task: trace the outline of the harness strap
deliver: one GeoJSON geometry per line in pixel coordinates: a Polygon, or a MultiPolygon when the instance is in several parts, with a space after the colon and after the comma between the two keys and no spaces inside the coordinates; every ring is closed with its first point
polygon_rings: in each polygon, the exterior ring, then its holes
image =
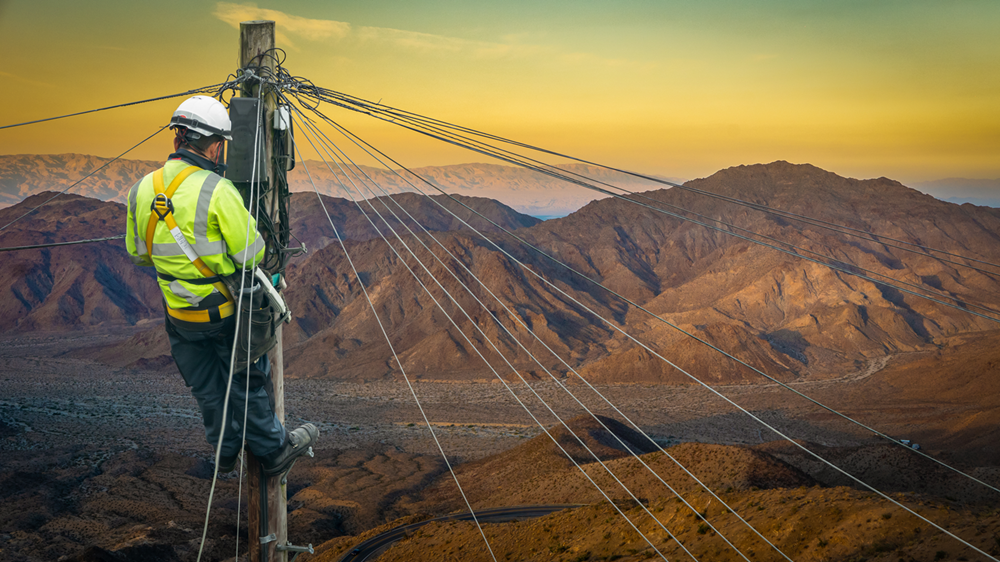
{"type": "Polygon", "coordinates": [[[165,218],[167,214],[172,214],[172,203],[170,199],[183,181],[200,169],[196,166],[191,165],[181,171],[166,189],[164,189],[164,167],[157,170],[153,173],[154,198],[146,233],[146,240],[147,256],[152,262],[153,239],[157,222],[165,218]]]}
{"type": "Polygon", "coordinates": [[[220,277],[216,276],[194,279],[186,279],[180,278],[161,272],[157,271],[157,276],[158,278],[168,282],[179,281],[194,285],[211,285],[222,280],[220,277]]]}
{"type": "MultiPolygon", "coordinates": [[[[200,280],[182,280],[194,284],[210,284],[228,299],[226,303],[218,307],[218,314],[205,311],[189,311],[167,307],[167,312],[176,318],[189,321],[204,322],[214,321],[216,316],[227,317],[234,312],[234,299],[226,286],[216,274],[204,262],[187,240],[173,216],[173,206],[171,197],[187,177],[201,169],[192,165],[184,169],[176,176],[168,187],[164,188],[164,168],[157,169],[153,175],[154,199],[152,204],[146,235],[148,258],[152,261],[153,238],[157,224],[162,220],[166,225],[175,241],[191,262],[205,278],[200,280]]],[[[172,276],[158,272],[160,278],[168,277],[178,280],[172,276]]]]}

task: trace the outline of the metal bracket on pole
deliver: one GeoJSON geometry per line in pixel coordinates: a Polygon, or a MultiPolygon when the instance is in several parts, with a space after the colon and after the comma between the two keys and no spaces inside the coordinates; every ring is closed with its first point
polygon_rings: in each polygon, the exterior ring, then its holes
{"type": "MultiPolygon", "coordinates": [[[[277,536],[275,532],[268,535],[260,537],[260,544],[263,545],[277,540],[277,536]]],[[[277,547],[280,549],[280,545],[277,547]]]]}

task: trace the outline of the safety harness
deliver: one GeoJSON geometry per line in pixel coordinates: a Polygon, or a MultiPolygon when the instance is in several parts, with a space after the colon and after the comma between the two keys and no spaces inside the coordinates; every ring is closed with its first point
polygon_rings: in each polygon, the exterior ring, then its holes
{"type": "Polygon", "coordinates": [[[203,310],[177,309],[166,306],[166,310],[169,315],[184,322],[201,323],[215,322],[232,315],[235,311],[235,303],[230,291],[223,282],[204,262],[187,240],[174,219],[171,197],[184,180],[200,168],[192,165],[181,171],[165,190],[164,185],[164,168],[158,170],[153,173],[154,200],[151,206],[151,212],[146,234],[146,246],[150,261],[152,261],[153,240],[157,224],[160,220],[165,223],[174,239],[186,256],[205,278],[201,279],[180,279],[158,272],[158,276],[170,281],[179,280],[198,285],[211,284],[226,298],[226,302],[218,306],[203,310]]]}

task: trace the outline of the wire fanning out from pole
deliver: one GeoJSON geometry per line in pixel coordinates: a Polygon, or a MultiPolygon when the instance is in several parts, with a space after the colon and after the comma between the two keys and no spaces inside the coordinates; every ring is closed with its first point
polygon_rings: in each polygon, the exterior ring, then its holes
{"type": "MultiPolygon", "coordinates": [[[[405,380],[417,406],[446,465],[461,494],[486,545],[492,559],[497,562],[496,557],[477,517],[455,473],[453,468],[444,451],[430,421],[420,403],[412,383],[407,375],[384,326],[370,297],[364,283],[347,251],[346,246],[327,209],[308,171],[308,167],[304,166],[322,208],[347,259],[368,303],[399,369],[405,380]]],[[[298,151],[297,145],[294,150],[298,151]]]]}
{"type": "MultiPolygon", "coordinates": [[[[448,291],[373,202],[377,198],[385,209],[486,312],[501,329],[496,338],[498,342],[505,333],[523,351],[565,392],[691,510],[698,511],[647,464],[639,455],[600,421],[599,417],[580,400],[518,338],[460,277],[387,203],[391,202],[443,251],[450,260],[487,291],[514,321],[621,416],[716,499],[723,500],[657,443],[545,343],[511,308],[501,299],[455,255],[318,128],[318,124],[304,113],[310,110],[318,119],[334,128],[416,191],[443,209],[556,294],[605,325],[610,334],[615,332],[676,370],[811,457],[991,560],[998,559],[849,473],[797,442],[712,386],[698,379],[612,320],[604,317],[517,258],[389,165],[389,161],[421,183],[425,183],[549,262],[608,292],[623,302],[817,406],[882,438],[900,443],[887,435],[820,402],[650,311],[650,310],[580,272],[442,190],[397,162],[321,113],[319,107],[323,102],[386,121],[432,138],[623,200],[661,214],[782,252],[835,270],[999,323],[996,309],[969,303],[965,298],[880,274],[828,255],[822,254],[589,177],[489,143],[492,142],[564,158],[684,190],[997,277],[1000,274],[956,259],[1000,269],[996,263],[614,168],[318,87],[304,78],[294,77],[283,68],[284,52],[276,48],[258,56],[272,58],[274,71],[263,65],[257,71],[241,70],[233,80],[176,94],[0,127],[0,130],[194,94],[215,92],[218,95],[252,79],[260,84],[259,97],[266,86],[284,98],[300,117],[301,131],[359,210],[400,262],[518,403],[664,561],[667,558],[561,445],[482,353],[472,338],[481,338],[529,389],[548,411],[671,538],[677,538],[644,507],[628,488],[570,427],[522,376],[498,346],[448,289],[448,291]],[[477,332],[470,338],[361,204],[356,192],[404,250],[477,332]],[[339,174],[330,165],[323,153],[337,166],[339,174]],[[342,175],[353,186],[350,188],[339,179],[342,175]]],[[[264,164],[255,158],[248,201],[256,205],[256,221],[269,243],[280,251],[266,255],[267,270],[283,271],[289,254],[286,248],[290,233],[288,231],[287,201],[277,207],[278,219],[259,212],[264,196],[287,196],[287,178],[277,177],[264,193],[258,192],[264,164]]],[[[303,166],[350,266],[435,443],[494,561],[498,560],[404,368],[385,326],[307,167],[303,166]]],[[[94,175],[161,132],[164,127],[47,200],[0,228],[0,232],[94,175]]],[[[0,248],[0,252],[58,247],[123,239],[124,235],[17,247],[0,248]]],[[[207,535],[218,473],[215,470],[208,499],[198,560],[201,559],[207,535]]],[[[1000,494],[1000,488],[973,477],[921,451],[913,452],[1000,494]]],[[[790,562],[790,558],[723,501],[723,505],[760,538],[790,562]]],[[[226,424],[223,425],[214,457],[218,467],[226,424]]],[[[708,525],[745,560],[750,560],[709,522],[708,525]]],[[[236,346],[230,359],[229,386],[233,383],[236,346]]],[[[254,144],[264,141],[259,114],[254,144]]],[[[291,159],[294,154],[304,163],[297,145],[288,154],[278,156],[291,159]]],[[[228,385],[222,414],[226,418],[229,398],[228,385]]],[[[248,219],[246,247],[252,233],[248,219]]],[[[693,559],[698,561],[684,545],[677,543],[693,559]]],[[[236,306],[236,324],[242,320],[236,306]]],[[[239,538],[235,550],[239,557],[239,538]]]]}
{"type": "Polygon", "coordinates": [[[219,93],[237,84],[237,80],[232,82],[226,82],[173,94],[99,108],[58,116],[40,119],[19,123],[0,126],[0,130],[56,120],[93,113],[114,109],[142,104],[185,96],[210,93],[219,93]]]}
{"type": "Polygon", "coordinates": [[[93,239],[81,240],[42,244],[25,246],[0,248],[0,252],[49,248],[63,246],[83,244],[100,242],[114,240],[123,239],[126,235],[120,235],[116,236],[93,239]]]}
{"type": "MultiPolygon", "coordinates": [[[[728,504],[718,496],[699,479],[689,471],[671,455],[667,452],[640,428],[619,410],[578,373],[574,368],[567,363],[537,336],[533,330],[523,322],[520,317],[509,308],[488,286],[471,271],[468,268],[458,257],[453,254],[439,241],[414,217],[398,202],[387,193],[358,165],[351,161],[351,171],[356,177],[359,170],[367,181],[366,182],[360,178],[362,185],[370,184],[373,185],[383,193],[384,197],[379,199],[386,208],[394,217],[424,248],[452,277],[487,313],[489,318],[515,342],[521,350],[525,352],[553,381],[553,382],[565,392],[578,404],[602,427],[626,450],[648,471],[663,484],[674,494],[696,515],[700,515],[697,509],[696,509],[671,486],[665,481],[638,455],[612,431],[585,405],[547,368],[538,359],[532,352],[527,349],[507,327],[500,321],[498,317],[493,315],[486,306],[466,284],[461,280],[457,274],[453,271],[432,251],[421,240],[409,227],[406,222],[400,219],[386,204],[385,200],[391,201],[395,205],[415,224],[423,231],[426,236],[432,240],[458,265],[488,293],[492,296],[501,307],[505,309],[512,318],[519,324],[539,343],[556,358],[571,372],[579,378],[603,400],[639,431],[643,435],[657,448],[665,454],[671,461],[675,463],[724,506],[732,512],[742,523],[746,525],[760,538],[777,552],[790,561],[788,557],[769,540],[753,527],[728,504]]],[[[548,406],[545,400],[538,396],[528,381],[524,379],[515,368],[514,372],[525,386],[531,390],[543,405],[545,405],[556,418],[561,419],[548,406]]],[[[736,551],[741,557],[746,558],[738,548],[707,519],[705,523],[736,551]]],[[[307,127],[315,134],[320,137],[320,141],[324,144],[328,143],[333,144],[330,140],[311,124],[307,122],[307,127]]],[[[414,185],[407,179],[394,170],[387,166],[386,169],[400,177],[406,183],[418,193],[426,195],[419,187],[414,185]]],[[[424,269],[438,285],[461,310],[461,307],[448,292],[433,276],[427,268],[421,264],[424,269]]],[[[379,158],[370,153],[349,136],[345,136],[382,164],[385,164],[379,158]]],[[[484,337],[498,354],[503,355],[489,340],[482,331],[476,328],[484,337]]],[[[430,199],[436,203],[461,221],[455,214],[435,200],[430,199]]],[[[346,154],[334,146],[335,150],[340,154],[339,158],[346,158],[346,154]]],[[[463,313],[474,327],[475,323],[463,309],[463,313]]],[[[515,400],[527,410],[527,407],[514,395],[515,400]]],[[[588,447],[581,442],[584,449],[593,453],[588,447]]],[[[619,481],[619,483],[625,490],[629,490],[624,484],[619,481]]],[[[368,188],[373,198],[378,196],[368,188]]],[[[570,427],[563,425],[570,433],[576,435],[568,428],[570,427]]],[[[462,221],[468,227],[472,230],[478,232],[472,227],[462,221]]],[[[665,529],[669,536],[673,537],[669,530],[665,529]]],[[[542,430],[547,434],[549,434],[543,425],[542,430]]],[[[568,459],[576,464],[573,458],[568,459]]],[[[685,546],[678,541],[678,544],[683,547],[685,546]]],[[[341,183],[345,190],[348,188],[341,183]]],[[[598,462],[603,466],[603,462],[602,464],[598,458],[598,462]]],[[[303,119],[309,120],[303,115],[303,119]]],[[[502,377],[500,382],[504,383],[502,377]]]]}
{"type": "MultiPolygon", "coordinates": [[[[355,189],[361,195],[360,191],[337,161],[340,157],[327,153],[354,187],[353,191],[341,183],[359,210],[366,218],[370,224],[428,296],[448,319],[452,325],[520,405],[528,412],[532,419],[564,454],[614,507],[642,538],[666,561],[665,557],[648,537],[643,533],[638,528],[598,485],[570,454],[564,449],[562,445],[534,415],[483,355],[469,337],[457,324],[452,316],[448,314],[438,299],[431,293],[426,285],[407,263],[405,259],[388,240],[366,212],[361,208],[360,203],[353,194],[355,189]]],[[[630,496],[670,537],[674,538],[672,533],[656,518],[603,462],[561,418],[522,376],[484,332],[476,324],[465,310],[443,286],[417,257],[386,219],[375,209],[370,200],[366,200],[373,213],[381,219],[389,230],[428,275],[431,279],[459,309],[494,352],[498,354],[511,370],[544,406],[549,412],[577,441],[579,445],[591,455],[594,459],[630,496]]],[[[682,544],[678,543],[691,557],[698,561],[682,544]]],[[[303,131],[311,145],[313,140],[303,131]]],[[[355,164],[351,169],[354,175],[357,167],[355,164]]],[[[323,162],[329,165],[321,155],[323,162]]],[[[323,139],[319,139],[322,147],[323,139]]],[[[330,168],[331,173],[337,174],[330,168]]]]}
{"type": "MultiPolygon", "coordinates": [[[[831,464],[827,461],[816,455],[810,451],[806,450],[807,453],[816,457],[820,460],[829,465],[853,479],[857,480],[858,483],[863,485],[867,488],[879,495],[888,500],[907,511],[915,515],[926,522],[928,522],[939,530],[960,541],[964,543],[968,546],[976,550],[982,554],[982,551],[969,544],[965,541],[943,528],[937,525],[916,513],[911,510],[905,506],[902,505],[882,493],[861,481],[856,479],[842,470],[831,464]]],[[[735,406],[746,414],[753,418],[757,421],[764,424],[765,426],[774,431],[779,435],[788,440],[791,441],[791,439],[782,433],[777,431],[776,429],[770,426],[755,416],[754,416],[749,412],[742,408],[737,404],[736,404],[724,396],[715,391],[706,385],[705,385],[708,389],[714,392],[731,404],[735,406]]],[[[646,346],[642,344],[627,334],[623,332],[622,333],[626,336],[632,341],[637,344],[646,349],[661,359],[669,363],[676,368],[680,370],[677,366],[670,362],[665,358],[658,354],[654,351],[650,349],[646,346]]],[[[480,214],[476,213],[493,224],[494,226],[499,228],[508,234],[512,234],[510,232],[496,224],[496,223],[487,219],[480,214]]],[[[537,276],[537,274],[532,271],[528,268],[524,268],[529,272],[537,276]]],[[[596,315],[593,311],[588,308],[584,307],[588,311],[596,315]]],[[[565,294],[564,292],[560,291],[563,295],[569,298],[573,298],[565,294]]],[[[422,178],[418,178],[426,183],[430,183],[422,178]]],[[[583,306],[581,302],[575,301],[578,305],[583,306]]],[[[513,256],[507,254],[509,258],[513,259],[513,256]]],[[[687,374],[682,369],[681,372],[687,374]]],[[[435,189],[441,190],[435,186],[435,189]]],[[[701,384],[704,385],[704,383],[700,383],[700,381],[697,381],[701,384]]],[[[615,328],[615,325],[610,327],[615,328]]],[[[398,165],[394,160],[393,162],[398,165]]],[[[468,210],[475,212],[471,209],[468,210]]],[[[543,279],[541,281],[547,281],[543,279]]],[[[463,206],[468,207],[463,204],[463,206]]],[[[993,559],[992,557],[989,558],[993,559]]],[[[600,318],[600,316],[597,317],[600,318]]],[[[447,195],[449,194],[444,194],[447,195]]]]}
{"type": "Polygon", "coordinates": [[[165,125],[152,134],[102,165],[74,183],[70,185],[38,205],[1,227],[0,231],[2,231],[39,209],[61,195],[66,193],[71,189],[99,172],[111,164],[151,139],[166,129],[169,125],[165,125]]]}
{"type": "MultiPolygon", "coordinates": [[[[407,123],[436,130],[449,129],[457,132],[475,136],[584,164],[595,166],[645,180],[707,196],[722,199],[758,210],[794,219],[825,225],[845,235],[847,230],[876,243],[887,240],[915,247],[926,251],[947,255],[1000,268],[999,264],[891,237],[877,233],[773,208],[733,197],[725,196],[694,188],[652,176],[606,165],[480,131],[416,113],[368,101],[358,97],[323,88],[318,88],[309,83],[312,89],[302,88],[305,92],[339,107],[362,113],[401,125],[407,123]]],[[[545,166],[563,171],[555,166],[545,164],[545,166]]],[[[515,154],[509,151],[498,149],[508,154],[515,154]]]]}

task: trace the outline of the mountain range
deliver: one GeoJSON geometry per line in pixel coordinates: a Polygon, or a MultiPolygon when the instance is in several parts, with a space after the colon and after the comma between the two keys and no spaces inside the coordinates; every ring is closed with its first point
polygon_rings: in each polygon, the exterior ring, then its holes
{"type": "MultiPolygon", "coordinates": [[[[323,197],[407,373],[432,381],[494,378],[484,359],[503,377],[567,375],[567,364],[592,381],[690,383],[689,377],[621,334],[619,328],[699,379],[711,382],[760,381],[759,376],[583,278],[587,276],[682,329],[781,379],[828,378],[869,372],[890,359],[947,345],[950,340],[995,330],[997,323],[914,296],[899,289],[909,287],[996,309],[1000,302],[997,277],[926,254],[902,251],[886,238],[853,238],[685,190],[671,189],[643,192],[646,203],[698,221],[732,225],[797,247],[842,261],[840,271],[623,200],[595,200],[567,217],[540,222],[491,199],[455,197],[574,270],[577,274],[530,249],[443,195],[434,201],[409,193],[371,202],[380,212],[399,203],[435,235],[405,233],[396,218],[388,221],[402,237],[390,250],[353,201],[323,197]],[[437,205],[445,205],[488,236],[483,239],[437,205]],[[497,325],[500,321],[539,357],[537,362],[497,325]],[[860,268],[892,285],[882,285],[847,274],[860,268]],[[562,359],[552,356],[530,338],[529,328],[562,359]],[[434,279],[469,311],[467,319],[434,279]],[[457,278],[469,285],[486,310],[461,288],[457,278]],[[433,248],[448,268],[431,259],[423,244],[433,248]],[[465,267],[455,266],[440,246],[461,259],[465,267]],[[426,262],[427,272],[410,256],[408,247],[426,262]],[[509,359],[506,365],[489,341],[509,359]]],[[[686,186],[994,263],[999,261],[1000,210],[945,203],[888,179],[860,180],[844,178],[812,166],[777,163],[729,168],[686,186]]],[[[365,297],[314,195],[298,193],[291,199],[293,232],[311,251],[289,266],[287,299],[295,315],[285,335],[289,376],[371,381],[401,376],[365,297]]],[[[130,265],[120,240],[79,246],[0,254],[0,278],[4,294],[0,332],[144,326],[163,318],[151,271],[130,265]]],[[[3,247],[119,234],[124,223],[123,205],[77,196],[62,196],[0,234],[3,247]]],[[[169,365],[163,328],[154,326],[125,345],[92,353],[123,365],[147,360],[169,365]]],[[[0,212],[3,225],[48,197],[42,193],[0,212]]],[[[384,234],[393,234],[373,217],[384,234]]]]}
{"type": "MultiPolygon", "coordinates": [[[[542,218],[562,217],[605,195],[529,170],[504,165],[470,164],[414,168],[414,172],[441,189],[470,196],[490,198],[502,202],[523,213],[542,218]]],[[[45,155],[0,155],[0,208],[16,204],[32,194],[47,190],[60,191],[109,162],[110,158],[70,153],[45,155]]],[[[160,161],[119,159],[73,188],[73,193],[108,201],[124,202],[129,188],[140,178],[161,165],[160,161]]],[[[931,181],[908,182],[908,186],[947,202],[1000,207],[1000,179],[945,178],[931,181]]],[[[351,185],[342,173],[321,162],[307,161],[298,165],[289,175],[290,191],[313,191],[310,174],[322,194],[349,198],[348,190],[340,184],[351,185]]],[[[663,187],[656,183],[596,167],[578,164],[565,164],[560,168],[634,191],[642,191],[663,187]]],[[[393,171],[362,166],[367,174],[389,192],[415,191],[411,183],[423,190],[434,190],[402,170],[393,171]]],[[[658,177],[676,183],[683,183],[684,179],[673,177],[658,177]]]]}
{"type": "MultiPolygon", "coordinates": [[[[161,166],[163,162],[143,160],[112,159],[80,154],[58,154],[54,155],[0,155],[0,208],[18,203],[30,195],[48,190],[61,191],[91,173],[96,173],[72,188],[74,193],[106,201],[125,202],[129,188],[146,174],[161,166]]],[[[415,168],[414,172],[438,188],[461,195],[490,198],[500,201],[523,213],[544,218],[566,215],[594,199],[605,196],[528,169],[490,164],[462,164],[447,166],[415,168]]],[[[298,163],[288,176],[290,192],[313,192],[313,181],[320,193],[344,198],[361,197],[354,186],[359,180],[321,162],[307,161],[298,163]]],[[[423,190],[437,193],[434,189],[403,170],[397,171],[361,166],[363,172],[389,193],[423,190]]],[[[656,183],[591,166],[571,164],[561,167],[569,172],[581,174],[634,191],[657,187],[656,183]]],[[[679,178],[660,178],[680,182],[679,178]]],[[[366,192],[363,197],[372,197],[366,192]]]]}

